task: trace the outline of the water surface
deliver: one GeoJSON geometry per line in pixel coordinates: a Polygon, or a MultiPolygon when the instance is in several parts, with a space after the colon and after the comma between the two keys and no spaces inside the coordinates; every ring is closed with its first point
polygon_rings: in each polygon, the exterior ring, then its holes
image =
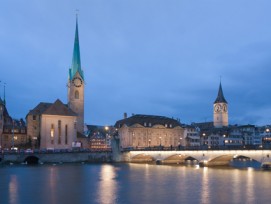
{"type": "Polygon", "coordinates": [[[114,203],[118,204],[135,203],[231,203],[270,203],[271,176],[271,172],[250,168],[239,169],[223,168],[201,168],[195,167],[154,165],[140,164],[60,164],[56,165],[44,165],[32,166],[22,165],[4,166],[0,167],[0,203],[11,203],[9,204],[26,203],[54,204],[65,203],[114,203]]]}

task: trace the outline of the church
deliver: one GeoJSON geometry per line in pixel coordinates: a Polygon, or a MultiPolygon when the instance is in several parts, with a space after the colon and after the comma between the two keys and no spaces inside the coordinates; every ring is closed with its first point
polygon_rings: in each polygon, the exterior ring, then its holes
{"type": "Polygon", "coordinates": [[[83,135],[84,129],[84,87],[85,83],[83,70],[81,68],[80,50],[78,28],[78,20],[76,16],[76,24],[74,44],[72,62],[72,64],[69,70],[67,87],[68,85],[68,103],[64,104],[61,100],[57,99],[52,103],[46,103],[42,102],[37,105],[34,109],[30,110],[26,117],[27,123],[27,130],[28,138],[36,143],[39,148],[44,149],[69,149],[73,147],[81,147],[81,143],[78,142],[78,136],[83,135]]]}

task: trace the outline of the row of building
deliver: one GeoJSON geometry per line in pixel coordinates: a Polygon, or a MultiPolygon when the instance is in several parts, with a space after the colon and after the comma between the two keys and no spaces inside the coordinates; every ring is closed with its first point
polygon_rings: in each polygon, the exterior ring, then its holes
{"type": "Polygon", "coordinates": [[[270,133],[271,127],[267,126],[260,127],[253,125],[229,125],[228,120],[228,104],[223,94],[221,83],[220,83],[217,97],[213,105],[213,122],[182,124],[179,119],[159,116],[136,114],[129,117],[125,113],[123,119],[117,121],[114,126],[105,127],[101,126],[87,125],[84,122],[84,88],[85,84],[84,73],[81,66],[78,26],[78,22],[76,17],[76,24],[74,44],[72,60],[72,64],[68,71],[68,86],[67,103],[63,103],[61,100],[57,99],[53,102],[41,102],[28,112],[25,119],[15,120],[8,114],[5,97],[5,93],[2,101],[0,96],[0,149],[20,148],[24,149],[28,148],[35,149],[66,149],[77,148],[106,149],[110,148],[111,138],[119,138],[121,148],[169,148],[204,147],[208,148],[223,147],[227,148],[254,147],[260,147],[269,144],[271,141],[270,133]]]}

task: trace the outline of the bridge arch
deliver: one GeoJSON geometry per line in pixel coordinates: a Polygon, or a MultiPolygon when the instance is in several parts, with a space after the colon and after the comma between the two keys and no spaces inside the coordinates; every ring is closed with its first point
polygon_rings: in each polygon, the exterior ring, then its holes
{"type": "Polygon", "coordinates": [[[149,155],[142,153],[144,154],[139,154],[134,156],[134,157],[131,158],[131,162],[134,163],[147,163],[154,162],[155,160],[155,158],[149,155]]]}
{"type": "Polygon", "coordinates": [[[28,156],[24,159],[24,163],[31,164],[38,164],[39,162],[39,158],[36,156],[30,155],[32,156],[28,156]]]}
{"type": "Polygon", "coordinates": [[[198,161],[196,158],[186,155],[182,154],[173,154],[175,155],[171,155],[164,159],[162,163],[165,164],[184,164],[188,162],[189,160],[190,162],[195,160],[198,161]]]}
{"type": "Polygon", "coordinates": [[[253,160],[258,162],[261,163],[258,158],[254,158],[250,156],[246,156],[239,154],[225,154],[227,155],[222,155],[212,158],[209,159],[204,162],[206,166],[213,166],[213,165],[217,166],[224,165],[229,165],[231,161],[236,160],[243,160],[241,161],[253,160]]]}

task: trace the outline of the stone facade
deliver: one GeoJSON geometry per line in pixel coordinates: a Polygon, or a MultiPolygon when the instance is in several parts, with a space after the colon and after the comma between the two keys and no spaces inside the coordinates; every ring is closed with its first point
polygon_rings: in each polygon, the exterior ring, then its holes
{"type": "Polygon", "coordinates": [[[71,149],[72,147],[72,142],[76,142],[76,130],[74,126],[74,122],[76,118],[76,116],[49,115],[43,114],[41,118],[41,141],[40,148],[42,149],[46,148],[47,149],[71,149]]]}
{"type": "Polygon", "coordinates": [[[135,115],[133,116],[116,122],[115,126],[118,130],[118,134],[120,139],[120,143],[122,148],[136,148],[157,147],[161,146],[166,147],[175,147],[179,146],[181,141],[184,137],[184,130],[181,126],[180,122],[176,120],[169,118],[161,116],[139,115],[135,115]]]}
{"type": "Polygon", "coordinates": [[[32,110],[27,114],[27,121],[28,137],[31,138],[34,147],[44,149],[44,148],[59,149],[63,149],[72,148],[72,143],[76,141],[76,114],[65,105],[59,100],[57,100],[53,103],[40,103],[32,110]]]}
{"type": "Polygon", "coordinates": [[[82,77],[80,76],[78,72],[77,72],[74,78],[70,80],[68,82],[68,105],[76,114],[77,112],[77,131],[81,133],[85,132],[84,131],[84,85],[82,77]],[[75,84],[75,83],[74,79],[80,81],[79,83],[83,82],[81,83],[83,84],[75,84]]]}

